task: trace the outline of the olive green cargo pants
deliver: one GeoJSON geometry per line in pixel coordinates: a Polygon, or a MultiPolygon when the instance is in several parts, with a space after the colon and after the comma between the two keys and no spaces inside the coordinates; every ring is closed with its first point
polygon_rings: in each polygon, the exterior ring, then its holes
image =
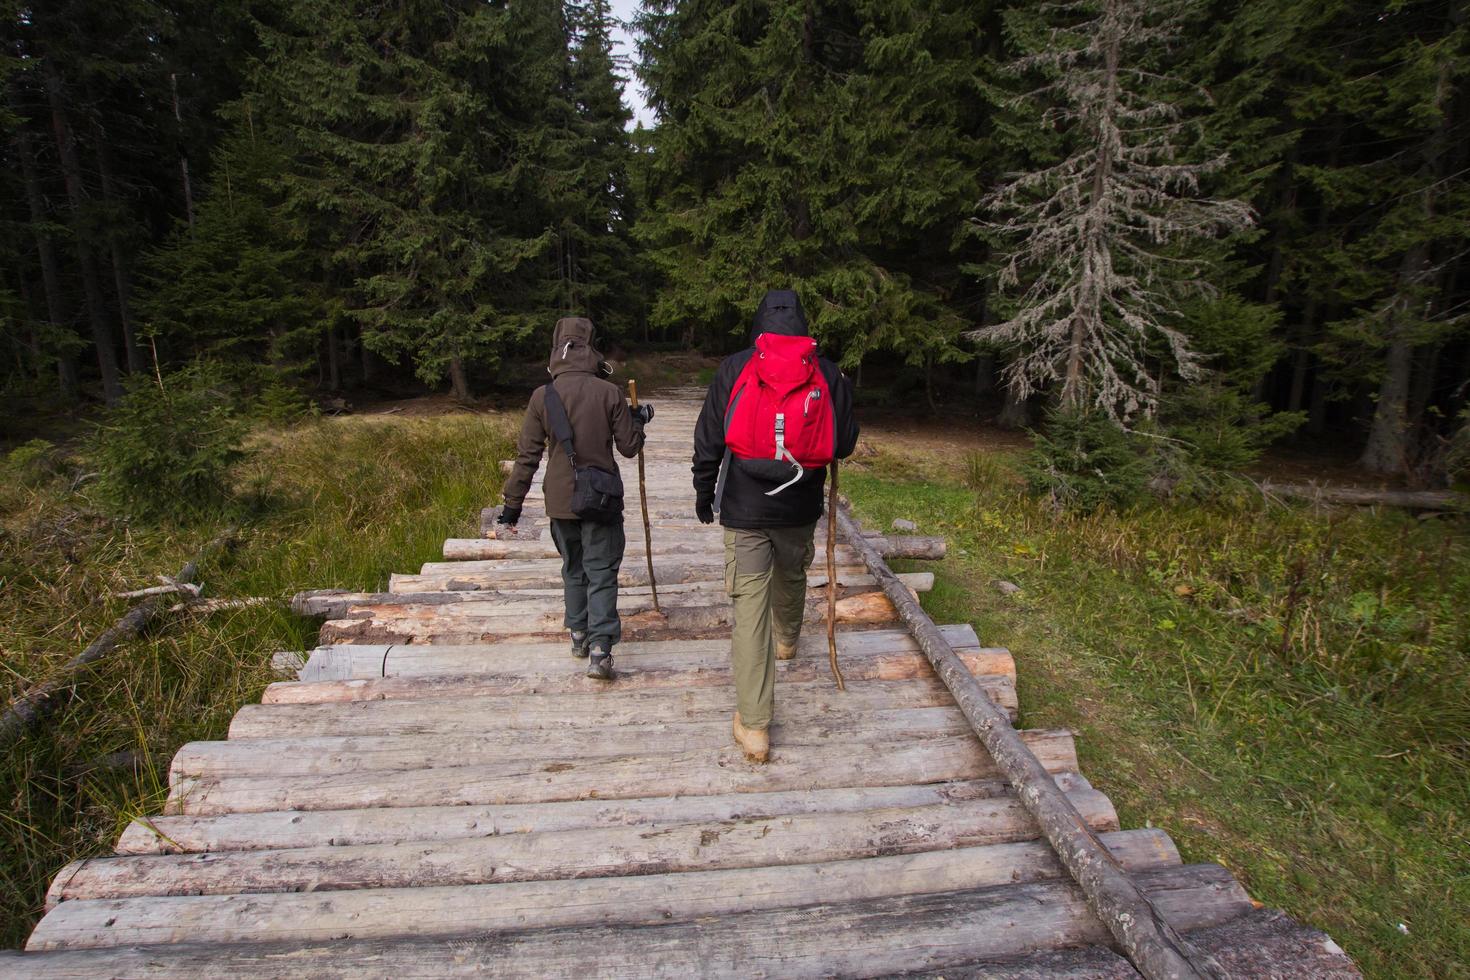
{"type": "Polygon", "coordinates": [[[724,529],[725,585],[733,604],[732,671],[735,681],[737,706],[743,725],[757,729],[769,727],[773,715],[776,641],[793,645],[800,635],[807,589],[807,573],[815,554],[814,523],[798,527],[747,529],[724,529]]]}

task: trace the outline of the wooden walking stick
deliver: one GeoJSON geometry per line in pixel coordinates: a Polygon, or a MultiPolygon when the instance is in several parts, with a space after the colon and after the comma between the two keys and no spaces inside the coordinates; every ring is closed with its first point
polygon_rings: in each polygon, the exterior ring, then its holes
{"type": "Polygon", "coordinates": [[[838,498],[838,462],[835,458],[830,465],[830,482],[827,511],[827,535],[826,550],[827,572],[827,632],[830,668],[839,690],[845,692],[845,685],[838,661],[836,641],[836,628],[837,584],[835,554],[838,498]]]}
{"type": "MultiPolygon", "coordinates": [[[[643,522],[645,533],[646,556],[652,600],[655,613],[663,616],[659,602],[654,569],[651,539],[651,530],[646,491],[644,454],[641,446],[638,453],[638,467],[640,498],[643,522]]],[[[629,380],[628,387],[631,407],[636,410],[638,403],[635,380],[629,380]]]]}

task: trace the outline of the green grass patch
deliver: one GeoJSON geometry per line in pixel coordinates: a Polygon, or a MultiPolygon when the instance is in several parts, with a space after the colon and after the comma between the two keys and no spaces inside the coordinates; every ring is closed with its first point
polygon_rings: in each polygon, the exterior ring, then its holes
{"type": "Polygon", "coordinates": [[[19,946],[38,917],[50,878],[70,859],[109,852],[120,830],[134,815],[157,811],[166,795],[166,765],[186,740],[223,738],[232,715],[272,681],[271,653],[314,646],[317,623],[291,615],[284,600],[306,588],[382,589],[390,574],[439,557],[446,536],[474,536],[479,509],[497,497],[502,478],[497,463],[512,452],[511,425],[482,415],[438,418],[323,420],[251,436],[252,456],[234,471],[235,502],[229,509],[198,513],[185,524],[132,523],[108,517],[92,497],[84,467],[40,446],[12,461],[0,486],[0,648],[7,699],[54,672],[129,608],[131,601],[104,598],[110,594],[156,584],[156,574],[173,574],[225,526],[240,525],[239,546],[206,562],[199,575],[206,597],[270,597],[269,605],[210,614],[170,616],[145,637],[123,645],[78,683],[78,696],[42,729],[0,753],[0,790],[8,804],[0,815],[0,946],[19,946]]]}
{"type": "Polygon", "coordinates": [[[1218,861],[1236,873],[1254,897],[1328,931],[1372,977],[1465,976],[1470,956],[1470,840],[1470,690],[1465,653],[1470,649],[1470,539],[1462,522],[1417,520],[1408,514],[1268,507],[1255,500],[1167,505],[1065,518],[1025,494],[1012,459],[994,454],[951,471],[929,461],[882,455],[844,470],[844,488],[874,528],[901,516],[950,539],[950,556],[935,567],[938,581],[924,603],[938,622],[973,622],[985,642],[1008,646],[1016,657],[1023,725],[1075,729],[1085,773],[1115,803],[1126,827],[1159,826],[1174,836],[1186,861],[1218,861]],[[1008,598],[993,583],[1010,580],[1023,590],[1008,598]]]}

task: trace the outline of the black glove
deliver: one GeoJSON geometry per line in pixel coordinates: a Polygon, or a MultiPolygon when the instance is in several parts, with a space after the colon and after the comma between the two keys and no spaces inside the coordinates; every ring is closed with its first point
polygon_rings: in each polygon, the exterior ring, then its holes
{"type": "Polygon", "coordinates": [[[633,419],[640,425],[646,425],[654,416],[654,408],[652,404],[645,403],[638,406],[632,410],[633,419]]]}
{"type": "Polygon", "coordinates": [[[696,501],[695,509],[697,517],[702,524],[711,524],[714,522],[713,501],[713,495],[700,495],[696,501]]]}
{"type": "Polygon", "coordinates": [[[522,507],[516,507],[504,506],[497,518],[497,523],[510,526],[515,526],[519,521],[522,511],[522,507]]]}

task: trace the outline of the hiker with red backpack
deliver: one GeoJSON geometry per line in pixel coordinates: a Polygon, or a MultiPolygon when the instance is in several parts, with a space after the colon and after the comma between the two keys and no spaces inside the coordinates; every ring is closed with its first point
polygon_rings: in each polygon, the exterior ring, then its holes
{"type": "Polygon", "coordinates": [[[795,657],[805,608],[808,569],[815,555],[814,530],[823,510],[823,491],[828,463],[851,455],[858,437],[850,383],[833,362],[819,355],[796,293],[790,290],[768,290],[755,313],[751,347],[722,361],[709,388],[696,427],[692,470],[698,520],[712,524],[717,511],[724,530],[725,584],[733,605],[732,661],[737,707],[732,723],[733,736],[749,761],[765,762],[769,755],[769,732],[774,706],[775,660],[795,657]]]}

